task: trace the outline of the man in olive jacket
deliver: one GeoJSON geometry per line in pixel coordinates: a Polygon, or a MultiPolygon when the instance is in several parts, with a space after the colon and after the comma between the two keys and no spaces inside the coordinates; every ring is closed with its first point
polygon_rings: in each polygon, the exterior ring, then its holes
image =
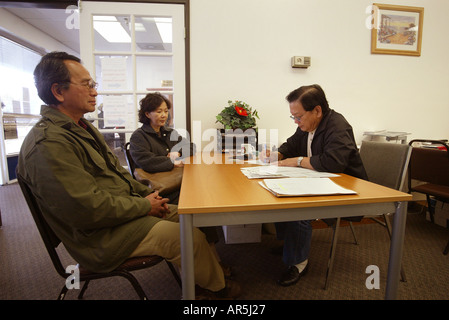
{"type": "MultiPolygon", "coordinates": [[[[168,199],[164,199],[147,187],[137,182],[120,164],[117,158],[106,145],[101,133],[84,118],[84,114],[95,110],[97,92],[95,83],[88,72],[81,64],[79,59],[64,52],[53,52],[44,56],[34,71],[35,80],[39,96],[49,106],[42,106],[42,118],[31,130],[24,141],[19,155],[18,173],[30,187],[49,225],[75,260],[88,269],[95,272],[106,272],[114,269],[130,256],[145,255],[159,255],[180,266],[180,240],[177,207],[167,204],[168,199]]],[[[194,229],[195,278],[198,285],[220,295],[236,294],[225,283],[223,272],[201,231],[194,229]]]]}

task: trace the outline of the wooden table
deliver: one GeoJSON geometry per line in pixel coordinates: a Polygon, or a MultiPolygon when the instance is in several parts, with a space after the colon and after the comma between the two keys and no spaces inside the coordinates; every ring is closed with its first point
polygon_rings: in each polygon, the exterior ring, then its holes
{"type": "Polygon", "coordinates": [[[406,202],[412,200],[412,195],[343,174],[331,180],[344,187],[356,191],[357,195],[344,195],[278,198],[260,186],[257,179],[252,180],[243,175],[239,169],[243,166],[249,166],[241,161],[236,163],[229,160],[227,155],[220,155],[212,158],[199,155],[189,159],[188,164],[185,164],[178,208],[181,232],[182,278],[182,287],[183,299],[195,299],[192,227],[197,227],[277,222],[353,216],[374,215],[391,212],[395,212],[390,253],[386,293],[385,299],[395,299],[399,280],[406,220],[406,202]]]}

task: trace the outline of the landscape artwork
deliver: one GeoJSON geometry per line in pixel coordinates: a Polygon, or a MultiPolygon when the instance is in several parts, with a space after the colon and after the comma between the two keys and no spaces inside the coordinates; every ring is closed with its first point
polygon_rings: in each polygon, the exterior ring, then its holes
{"type": "Polygon", "coordinates": [[[375,23],[375,27],[372,31],[372,53],[393,54],[412,55],[419,56],[421,52],[421,38],[422,32],[423,8],[393,6],[387,5],[373,4],[376,8],[375,23]]]}

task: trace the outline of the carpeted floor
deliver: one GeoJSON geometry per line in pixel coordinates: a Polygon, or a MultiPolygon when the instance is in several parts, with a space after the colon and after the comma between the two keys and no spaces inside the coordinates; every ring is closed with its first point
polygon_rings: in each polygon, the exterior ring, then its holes
{"type": "MultiPolygon", "coordinates": [[[[217,246],[223,261],[233,267],[234,277],[243,287],[242,300],[380,300],[384,298],[388,263],[389,241],[386,230],[378,224],[360,224],[355,227],[360,245],[354,245],[352,235],[348,227],[342,228],[340,235],[331,282],[327,290],[323,289],[331,238],[331,229],[318,227],[314,228],[309,272],[296,285],[285,288],[277,285],[276,280],[284,268],[280,257],[271,253],[271,249],[279,244],[273,235],[264,232],[261,243],[241,244],[225,244],[222,239],[217,246]],[[369,275],[365,271],[369,265],[376,265],[380,271],[380,289],[368,289],[364,283],[369,275]]],[[[0,186],[0,203],[3,225],[0,229],[0,300],[55,300],[65,281],[56,273],[48,256],[17,184],[0,186]]],[[[399,300],[449,300],[449,255],[443,255],[442,251],[449,238],[449,230],[428,222],[422,214],[409,211],[407,223],[403,262],[408,282],[399,283],[399,300]]],[[[181,292],[166,265],[162,263],[148,270],[136,272],[137,276],[150,299],[160,300],[181,299],[181,292]]],[[[85,295],[86,300],[104,299],[135,300],[137,296],[127,281],[119,278],[98,280],[91,283],[85,295]]],[[[77,300],[78,290],[69,290],[66,300],[77,300]]],[[[68,263],[73,262],[62,247],[60,251],[68,263]]]]}

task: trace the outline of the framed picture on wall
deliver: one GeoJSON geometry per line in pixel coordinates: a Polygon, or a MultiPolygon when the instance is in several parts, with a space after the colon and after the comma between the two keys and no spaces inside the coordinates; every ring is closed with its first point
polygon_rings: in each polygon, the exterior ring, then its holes
{"type": "Polygon", "coordinates": [[[373,17],[374,21],[371,36],[371,53],[378,54],[389,54],[400,55],[421,56],[421,47],[423,27],[423,22],[424,8],[420,7],[400,6],[395,5],[379,4],[373,3],[373,17]]]}

